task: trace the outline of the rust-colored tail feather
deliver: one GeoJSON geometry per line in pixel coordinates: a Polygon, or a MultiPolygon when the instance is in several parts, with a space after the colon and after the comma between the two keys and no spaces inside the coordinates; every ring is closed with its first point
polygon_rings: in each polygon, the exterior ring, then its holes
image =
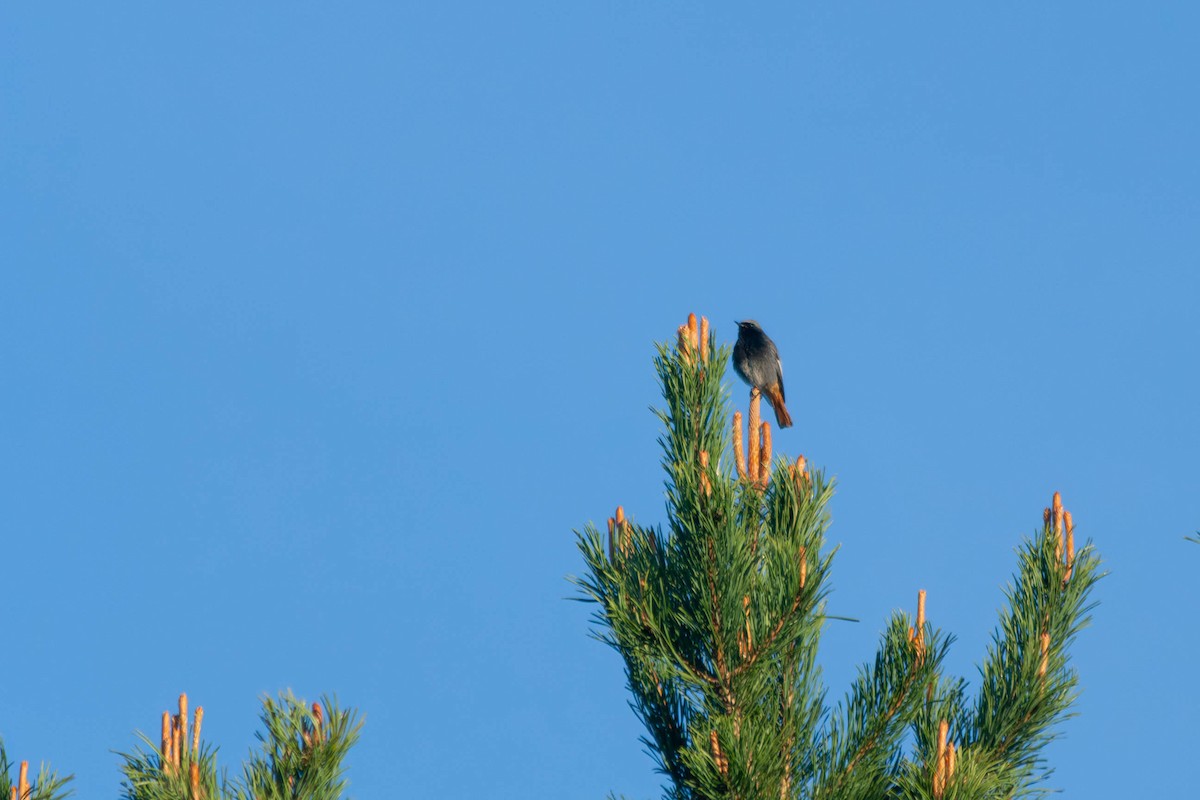
{"type": "Polygon", "coordinates": [[[793,423],[785,405],[779,385],[774,385],[766,388],[765,393],[768,400],[775,412],[778,425],[781,429],[791,427],[793,423]]]}

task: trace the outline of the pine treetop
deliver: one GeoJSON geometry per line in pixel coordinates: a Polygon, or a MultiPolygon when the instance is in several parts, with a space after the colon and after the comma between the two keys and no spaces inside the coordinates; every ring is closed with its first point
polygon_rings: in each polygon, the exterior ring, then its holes
{"type": "Polygon", "coordinates": [[[1090,542],[1076,549],[1073,520],[1056,493],[1039,532],[1020,546],[1018,566],[974,696],[965,680],[944,674],[944,660],[952,639],[925,620],[925,593],[920,591],[916,619],[897,612],[886,624],[874,662],[862,666],[844,697],[831,704],[816,661],[835,549],[826,542],[834,482],[804,460],[774,457],[770,423],[761,420],[758,390],[752,390],[745,432],[740,411],[731,413],[725,374],[731,348],[718,344],[705,319],[691,315],[673,344],[658,344],[655,361],[663,396],[661,437],[666,494],[666,527],[635,524],[620,506],[608,522],[607,537],[591,524],[576,535],[588,571],[574,580],[586,601],[595,602],[594,635],[621,653],[634,709],[647,729],[642,741],[667,779],[663,796],[677,800],[737,799],[1015,798],[1035,795],[1050,772],[1042,753],[1077,695],[1078,679],[1069,662],[1069,647],[1090,618],[1090,592],[1101,575],[1099,558],[1090,542]]]}

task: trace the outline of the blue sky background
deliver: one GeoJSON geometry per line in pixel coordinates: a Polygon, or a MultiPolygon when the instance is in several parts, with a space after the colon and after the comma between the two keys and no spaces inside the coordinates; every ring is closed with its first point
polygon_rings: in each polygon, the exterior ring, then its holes
{"type": "Polygon", "coordinates": [[[12,755],[76,773],[80,798],[116,796],[118,759],[184,689],[206,712],[204,731],[234,768],[252,745],[260,693],[336,694],[367,717],[349,772],[354,797],[656,798],[660,781],[640,747],[617,656],[588,638],[588,612],[563,577],[582,569],[571,531],[623,505],[642,524],[664,520],[651,347],[696,310],[730,343],[735,319],[757,317],[782,349],[794,428],[776,435],[776,452],[803,453],[841,481],[833,509],[835,612],[863,620],[830,626],[822,657],[834,698],[873,651],[887,615],[928,589],[930,620],[958,637],[949,665],[974,679],[1022,536],[1033,533],[1055,488],[1112,570],[1075,654],[1084,694],[1048,754],[1066,798],[1183,797],[1194,790],[1199,549],[1181,538],[1200,529],[1197,316],[1200,303],[1199,13],[1193,3],[1017,5],[983,10],[958,4],[438,3],[5,4],[0,11],[0,525],[3,572],[0,731],[12,755]]]}

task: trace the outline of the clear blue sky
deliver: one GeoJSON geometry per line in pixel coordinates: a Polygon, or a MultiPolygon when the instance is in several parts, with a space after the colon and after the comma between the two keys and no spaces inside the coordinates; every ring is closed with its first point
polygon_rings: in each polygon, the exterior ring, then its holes
{"type": "Polygon", "coordinates": [[[1033,533],[1055,488],[1112,570],[1075,654],[1084,694],[1049,755],[1066,798],[1184,797],[1195,787],[1200,548],[1181,539],[1200,528],[1197,318],[1200,305],[1200,63],[1196,4],[1026,4],[986,10],[955,4],[464,3],[6,4],[0,10],[0,526],[3,577],[0,730],[12,754],[77,773],[80,798],[116,796],[117,758],[185,690],[206,709],[205,729],[233,767],[252,745],[260,694],[290,687],[309,697],[332,691],[367,717],[349,768],[355,797],[657,798],[659,782],[640,746],[617,657],[587,637],[589,608],[566,600],[581,563],[570,531],[623,505],[643,524],[664,520],[651,348],[695,310],[729,343],[735,318],[759,319],[782,350],[795,427],[776,436],[776,451],[806,455],[841,481],[834,503],[834,612],[863,620],[830,628],[822,656],[834,698],[873,649],[888,613],[928,589],[930,620],[960,637],[949,664],[974,679],[1022,536],[1033,533]]]}

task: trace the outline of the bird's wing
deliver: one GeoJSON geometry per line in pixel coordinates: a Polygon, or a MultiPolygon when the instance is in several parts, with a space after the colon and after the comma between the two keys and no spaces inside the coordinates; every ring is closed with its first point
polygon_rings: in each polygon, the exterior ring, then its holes
{"type": "Polygon", "coordinates": [[[778,382],[780,393],[780,398],[786,402],[786,398],[784,390],[783,375],[782,364],[777,352],[776,355],[776,359],[778,382]]]}

